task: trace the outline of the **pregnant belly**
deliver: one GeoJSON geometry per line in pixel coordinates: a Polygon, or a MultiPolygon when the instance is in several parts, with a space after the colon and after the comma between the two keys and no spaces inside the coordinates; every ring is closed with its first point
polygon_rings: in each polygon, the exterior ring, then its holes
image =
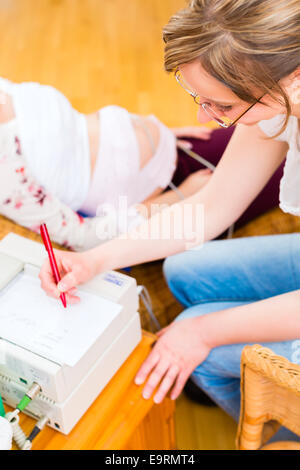
{"type": "MultiPolygon", "coordinates": [[[[86,115],[87,124],[89,140],[90,153],[91,175],[93,175],[98,155],[101,136],[100,135],[100,118],[99,111],[88,115],[86,115]]],[[[149,161],[153,155],[153,150],[147,134],[144,128],[138,120],[132,118],[132,123],[138,143],[140,159],[140,168],[142,169],[149,161]]],[[[146,125],[156,147],[159,140],[159,130],[156,124],[149,119],[141,117],[145,125],[146,125]]]]}

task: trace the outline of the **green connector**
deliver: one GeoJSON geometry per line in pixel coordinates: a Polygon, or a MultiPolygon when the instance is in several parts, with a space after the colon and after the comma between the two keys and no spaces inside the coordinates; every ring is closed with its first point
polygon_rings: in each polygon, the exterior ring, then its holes
{"type": "Polygon", "coordinates": [[[2,399],[0,395],[0,416],[4,417],[5,416],[5,412],[2,399]]]}
{"type": "Polygon", "coordinates": [[[23,411],[27,406],[30,402],[31,400],[31,398],[26,395],[24,395],[24,396],[21,400],[17,406],[17,410],[18,409],[21,411],[23,411]]]}

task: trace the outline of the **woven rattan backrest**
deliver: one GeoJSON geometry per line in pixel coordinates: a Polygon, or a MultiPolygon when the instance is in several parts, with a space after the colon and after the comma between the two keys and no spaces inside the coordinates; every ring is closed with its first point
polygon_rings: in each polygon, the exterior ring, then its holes
{"type": "Polygon", "coordinates": [[[285,358],[274,354],[271,350],[258,345],[245,347],[242,353],[241,362],[241,405],[240,418],[237,439],[237,449],[259,449],[266,440],[282,425],[300,436],[300,366],[292,363],[285,358]]]}

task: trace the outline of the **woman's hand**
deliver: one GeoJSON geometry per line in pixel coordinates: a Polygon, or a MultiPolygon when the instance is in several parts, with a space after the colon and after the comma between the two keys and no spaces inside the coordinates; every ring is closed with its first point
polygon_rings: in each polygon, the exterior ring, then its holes
{"type": "Polygon", "coordinates": [[[143,397],[146,399],[150,398],[155,388],[160,384],[160,386],[154,397],[155,403],[160,403],[172,387],[171,399],[175,400],[181,393],[188,378],[197,366],[205,360],[209,353],[211,348],[203,339],[202,317],[195,317],[174,322],[162,330],[158,334],[159,338],[145,362],[143,364],[136,376],[135,381],[136,385],[141,385],[148,379],[143,391],[143,397]]]}
{"type": "Polygon", "coordinates": [[[62,292],[66,293],[66,301],[71,304],[77,303],[81,300],[76,295],[76,286],[88,281],[98,273],[96,260],[94,256],[89,255],[89,252],[79,253],[67,252],[58,250],[54,250],[58,268],[62,280],[56,285],[48,258],[44,263],[41,269],[39,276],[42,288],[46,291],[47,295],[57,298],[59,298],[62,292]]]}
{"type": "MultiPolygon", "coordinates": [[[[187,126],[185,127],[175,128],[171,129],[177,138],[177,139],[184,138],[196,138],[204,140],[209,140],[214,129],[203,126],[187,126]]],[[[180,144],[188,148],[192,147],[191,143],[184,140],[177,140],[177,144],[180,144]]]]}

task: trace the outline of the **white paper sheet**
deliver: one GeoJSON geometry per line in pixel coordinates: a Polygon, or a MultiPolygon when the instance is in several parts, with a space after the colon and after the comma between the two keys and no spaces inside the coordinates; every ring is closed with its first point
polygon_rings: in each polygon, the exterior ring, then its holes
{"type": "Polygon", "coordinates": [[[120,312],[122,307],[117,304],[87,292],[80,291],[81,304],[69,306],[65,310],[61,301],[47,297],[41,288],[39,279],[28,274],[22,273],[0,294],[0,336],[14,343],[56,362],[72,366],[76,364],[120,312]]]}

